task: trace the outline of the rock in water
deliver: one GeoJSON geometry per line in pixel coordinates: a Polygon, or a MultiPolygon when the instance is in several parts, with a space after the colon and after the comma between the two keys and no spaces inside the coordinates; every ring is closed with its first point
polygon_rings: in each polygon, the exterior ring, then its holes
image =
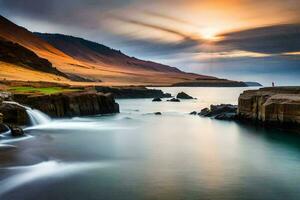
{"type": "Polygon", "coordinates": [[[12,136],[17,137],[23,136],[24,135],[24,131],[19,127],[15,126],[9,126],[9,127],[11,131],[12,136]]]}
{"type": "Polygon", "coordinates": [[[200,113],[199,114],[200,116],[211,117],[216,118],[214,119],[225,120],[231,120],[236,119],[237,113],[237,106],[229,104],[221,104],[219,105],[211,105],[210,108],[211,109],[207,108],[202,109],[200,113]]]}
{"type": "Polygon", "coordinates": [[[194,99],[194,98],[183,92],[181,92],[177,94],[176,98],[179,99],[194,99]]]}
{"type": "Polygon", "coordinates": [[[197,113],[198,112],[194,111],[189,114],[191,115],[197,115],[197,113]]]}
{"type": "Polygon", "coordinates": [[[160,112],[156,112],[153,114],[158,115],[162,115],[162,113],[160,112]]]}
{"type": "Polygon", "coordinates": [[[209,108],[206,108],[202,109],[198,115],[203,116],[204,116],[208,115],[210,111],[209,108]]]}
{"type": "Polygon", "coordinates": [[[172,98],[172,99],[166,101],[173,102],[180,102],[180,100],[176,98],[172,98]]]}
{"type": "Polygon", "coordinates": [[[161,102],[162,101],[161,98],[155,98],[151,101],[154,102],[161,102]]]}

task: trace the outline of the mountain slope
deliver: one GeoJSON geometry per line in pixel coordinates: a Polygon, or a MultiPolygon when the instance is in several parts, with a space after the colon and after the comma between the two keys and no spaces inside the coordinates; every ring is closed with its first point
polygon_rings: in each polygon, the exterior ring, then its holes
{"type": "Polygon", "coordinates": [[[60,76],[66,77],[66,75],[59,71],[55,68],[53,68],[51,63],[47,60],[38,56],[32,51],[18,44],[7,40],[0,37],[0,61],[10,63],[28,68],[39,71],[49,73],[60,76]]]}
{"type": "Polygon", "coordinates": [[[121,66],[124,68],[128,68],[142,70],[147,70],[161,72],[168,72],[183,73],[177,68],[164,65],[149,61],[145,61],[130,57],[124,54],[120,51],[115,50],[103,45],[80,38],[76,37],[59,34],[35,33],[35,34],[66,54],[76,59],[92,63],[109,64],[113,67],[116,66],[121,66]]]}
{"type": "MultiPolygon", "coordinates": [[[[8,70],[4,73],[0,73],[0,78],[13,80],[13,77],[26,81],[31,80],[50,81],[56,81],[66,83],[73,85],[84,84],[104,85],[108,86],[135,85],[172,85],[177,83],[196,82],[218,82],[221,80],[214,77],[182,72],[176,68],[149,61],[145,61],[132,57],[127,56],[121,52],[97,43],[74,37],[57,34],[35,34],[22,27],[18,26],[0,15],[0,37],[13,43],[19,51],[15,56],[13,61],[6,60],[8,55],[4,55],[5,59],[0,64],[1,69],[8,70]],[[51,64],[56,69],[68,75],[69,80],[54,72],[56,77],[50,77],[48,74],[43,77],[42,73],[47,72],[51,64]],[[31,61],[27,62],[22,55],[23,50],[27,56],[30,50],[39,57],[39,59],[31,54],[39,65],[32,64],[31,61]],[[18,75],[14,74],[9,74],[15,72],[14,67],[18,69],[18,75]],[[49,63],[43,62],[39,63],[45,58],[49,63]],[[28,76],[32,70],[32,76],[28,76]],[[34,73],[39,70],[41,73],[34,73]],[[25,70],[21,70],[22,66],[25,70]]],[[[226,80],[222,80],[222,84],[228,84],[226,80]]],[[[233,81],[228,81],[229,84],[233,81]]]]}
{"type": "Polygon", "coordinates": [[[36,36],[26,29],[22,27],[17,25],[0,15],[0,37],[1,37],[5,39],[19,44],[37,53],[47,52],[55,55],[67,57],[64,53],[53,47],[53,46],[36,36]]]}

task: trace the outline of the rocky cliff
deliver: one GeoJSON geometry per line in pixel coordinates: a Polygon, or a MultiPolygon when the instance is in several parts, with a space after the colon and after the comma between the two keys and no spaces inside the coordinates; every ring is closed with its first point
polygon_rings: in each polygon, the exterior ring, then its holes
{"type": "Polygon", "coordinates": [[[108,94],[93,92],[72,92],[68,93],[64,93],[48,95],[36,95],[14,94],[14,100],[22,104],[27,105],[31,107],[39,110],[53,117],[64,117],[83,116],[100,114],[104,114],[115,113],[119,112],[119,105],[115,101],[112,95],[108,94]]]}
{"type": "Polygon", "coordinates": [[[266,123],[285,124],[300,124],[300,87],[274,87],[270,88],[262,88],[258,90],[248,90],[242,93],[239,98],[238,109],[238,114],[239,118],[244,119],[250,119],[254,121],[266,123]]]}

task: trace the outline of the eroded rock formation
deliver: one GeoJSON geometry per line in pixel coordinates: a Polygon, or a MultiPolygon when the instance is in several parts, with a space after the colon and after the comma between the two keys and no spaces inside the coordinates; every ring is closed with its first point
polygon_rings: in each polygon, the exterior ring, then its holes
{"type": "Polygon", "coordinates": [[[115,113],[119,112],[119,105],[115,101],[112,95],[108,93],[108,94],[93,92],[72,92],[68,93],[64,93],[48,95],[31,95],[18,94],[14,95],[14,100],[23,104],[39,110],[53,117],[64,117],[83,116],[100,114],[104,114],[115,113]]]}
{"type": "Polygon", "coordinates": [[[300,124],[300,87],[274,87],[272,88],[262,88],[258,90],[248,90],[242,93],[239,98],[238,112],[239,118],[244,119],[249,119],[260,122],[269,123],[274,123],[278,124],[287,123],[300,124]]]}

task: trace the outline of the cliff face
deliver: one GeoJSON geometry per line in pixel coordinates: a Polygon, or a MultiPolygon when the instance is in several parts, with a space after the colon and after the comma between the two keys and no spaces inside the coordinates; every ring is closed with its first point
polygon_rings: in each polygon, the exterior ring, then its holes
{"type": "Polygon", "coordinates": [[[250,90],[246,91],[240,95],[239,99],[238,110],[238,114],[241,119],[249,119],[262,122],[269,123],[280,123],[278,124],[287,123],[291,123],[300,124],[300,87],[276,87],[274,88],[264,88],[257,90],[250,90]]]}
{"type": "Polygon", "coordinates": [[[74,93],[65,93],[49,95],[37,95],[31,96],[20,94],[14,95],[14,100],[18,102],[36,109],[40,110],[45,113],[53,117],[64,117],[83,116],[100,114],[104,114],[115,113],[119,112],[119,105],[115,101],[111,94],[107,94],[91,92],[78,92],[74,93]]]}

